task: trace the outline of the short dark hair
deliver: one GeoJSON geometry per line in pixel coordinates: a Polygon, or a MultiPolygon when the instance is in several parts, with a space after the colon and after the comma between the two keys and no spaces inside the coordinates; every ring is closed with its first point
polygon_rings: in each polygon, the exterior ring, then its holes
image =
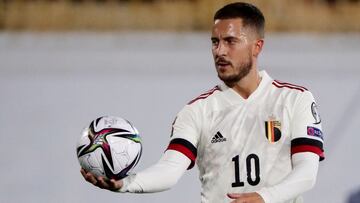
{"type": "Polygon", "coordinates": [[[243,21],[243,26],[246,27],[248,26],[254,29],[262,39],[264,36],[265,19],[263,13],[255,6],[251,4],[242,2],[235,2],[237,3],[233,3],[226,5],[217,11],[214,16],[214,21],[220,19],[226,19],[241,18],[243,21]]]}

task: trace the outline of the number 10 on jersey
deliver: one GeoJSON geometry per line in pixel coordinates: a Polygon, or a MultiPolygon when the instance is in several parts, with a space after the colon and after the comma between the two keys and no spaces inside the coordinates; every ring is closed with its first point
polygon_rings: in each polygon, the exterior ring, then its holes
{"type": "MultiPolygon", "coordinates": [[[[251,154],[247,156],[246,161],[246,167],[247,179],[247,183],[251,185],[252,186],[259,184],[260,180],[260,164],[258,156],[255,154],[251,154]],[[252,170],[256,171],[255,172],[255,177],[252,177],[252,170]]],[[[240,169],[239,164],[240,166],[239,159],[239,155],[236,156],[232,158],[232,160],[234,162],[235,182],[232,183],[232,187],[242,187],[246,184],[241,180],[240,172],[240,169]]]]}

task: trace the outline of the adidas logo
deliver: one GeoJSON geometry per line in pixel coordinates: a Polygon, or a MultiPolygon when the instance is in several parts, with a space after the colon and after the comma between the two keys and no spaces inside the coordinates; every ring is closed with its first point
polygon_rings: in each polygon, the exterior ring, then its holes
{"type": "Polygon", "coordinates": [[[226,137],[225,139],[222,134],[218,131],[214,136],[211,141],[211,143],[224,142],[226,141],[226,137]]]}

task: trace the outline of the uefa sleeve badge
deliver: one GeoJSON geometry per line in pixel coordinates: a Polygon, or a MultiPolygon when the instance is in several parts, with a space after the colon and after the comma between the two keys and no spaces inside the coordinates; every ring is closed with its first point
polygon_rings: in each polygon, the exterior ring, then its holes
{"type": "Polygon", "coordinates": [[[314,102],[312,102],[311,107],[311,111],[313,116],[315,120],[316,121],[312,124],[320,124],[321,122],[321,118],[319,113],[317,104],[314,102]]]}

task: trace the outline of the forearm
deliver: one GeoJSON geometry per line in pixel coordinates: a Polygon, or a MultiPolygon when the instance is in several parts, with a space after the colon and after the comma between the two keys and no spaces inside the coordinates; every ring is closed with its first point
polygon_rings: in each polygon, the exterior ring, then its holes
{"type": "Polygon", "coordinates": [[[284,202],[295,198],[306,191],[310,189],[314,186],[316,179],[318,169],[319,161],[319,156],[313,153],[309,152],[294,154],[292,158],[293,165],[293,169],[291,173],[280,183],[276,185],[269,187],[263,188],[258,192],[262,197],[265,201],[265,203],[273,203],[284,202]]]}
{"type": "Polygon", "coordinates": [[[176,151],[171,150],[167,150],[159,161],[154,165],[136,174],[131,175],[123,179],[123,187],[118,192],[143,193],[147,193],[158,192],[163,191],[169,189],[176,184],[179,179],[186,170],[190,163],[190,161],[187,157],[180,153],[176,151]]]}

